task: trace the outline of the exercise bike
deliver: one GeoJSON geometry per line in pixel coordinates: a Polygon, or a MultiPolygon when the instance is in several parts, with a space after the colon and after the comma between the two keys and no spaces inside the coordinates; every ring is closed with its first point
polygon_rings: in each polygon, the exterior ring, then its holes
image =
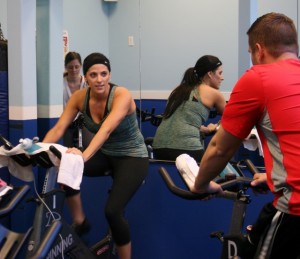
{"type": "MultiPolygon", "coordinates": [[[[29,228],[26,232],[22,233],[11,230],[4,226],[5,225],[0,224],[0,258],[10,259],[19,258],[22,250],[25,246],[28,238],[33,228],[29,228]]],[[[10,215],[10,214],[25,197],[25,196],[31,188],[27,185],[24,185],[20,187],[13,187],[7,185],[6,188],[9,188],[8,192],[1,192],[0,209],[0,217],[2,218],[10,215]]],[[[53,221],[40,242],[38,247],[34,253],[31,258],[34,259],[41,259],[45,258],[50,249],[54,242],[60,230],[62,225],[60,221],[53,221]]],[[[1,179],[1,184],[3,181],[1,179]]],[[[1,185],[1,190],[3,186],[1,185]]]]}
{"type": "MultiPolygon", "coordinates": [[[[244,222],[247,206],[251,201],[251,197],[247,192],[253,179],[246,177],[241,169],[248,169],[251,174],[260,173],[249,159],[242,162],[234,164],[235,172],[221,177],[218,177],[214,180],[219,183],[224,191],[221,195],[217,196],[217,198],[227,199],[233,201],[233,206],[229,231],[226,235],[221,231],[213,231],[210,236],[218,239],[222,245],[221,259],[237,258],[244,258],[239,256],[243,255],[244,249],[243,244],[246,242],[247,234],[244,227],[244,222]]],[[[189,200],[202,200],[210,194],[199,194],[189,191],[190,182],[178,171],[183,184],[187,188],[182,188],[175,184],[172,177],[164,167],[160,167],[159,172],[167,187],[172,193],[181,198],[189,200]]],[[[267,186],[261,186],[262,189],[267,190],[267,186]]]]}
{"type": "MultiPolygon", "coordinates": [[[[63,216],[63,211],[65,196],[65,192],[61,189],[57,188],[57,177],[58,173],[57,169],[54,165],[49,156],[49,152],[44,150],[34,154],[28,151],[35,151],[40,148],[33,140],[26,139],[27,143],[30,142],[31,146],[26,145],[26,151],[22,154],[14,155],[15,160],[22,166],[31,164],[46,169],[46,174],[43,185],[42,191],[34,201],[37,206],[34,218],[33,227],[28,240],[27,245],[26,258],[31,259],[34,255],[39,247],[40,241],[47,231],[53,221],[60,221],[62,226],[46,257],[47,258],[58,258],[83,259],[105,258],[110,259],[117,258],[115,247],[110,233],[104,238],[90,248],[86,246],[70,225],[66,221],[63,216]]],[[[8,140],[1,136],[0,137],[0,141],[7,149],[12,150],[14,147],[8,140]]],[[[61,157],[61,153],[55,146],[61,146],[56,144],[50,146],[50,150],[59,158],[61,157]]]]}

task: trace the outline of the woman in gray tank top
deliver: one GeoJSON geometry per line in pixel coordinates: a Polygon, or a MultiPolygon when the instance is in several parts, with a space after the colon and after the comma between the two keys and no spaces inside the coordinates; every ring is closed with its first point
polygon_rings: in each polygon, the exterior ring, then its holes
{"type": "MultiPolygon", "coordinates": [[[[120,259],[127,259],[131,257],[131,243],[129,226],[123,214],[126,206],[144,180],[148,172],[148,155],[142,134],[139,130],[136,115],[136,108],[135,103],[130,93],[126,88],[109,83],[110,77],[110,62],[102,53],[92,53],[85,58],[83,65],[83,70],[86,82],[88,87],[77,91],[73,94],[67,104],[63,113],[57,123],[47,134],[43,141],[50,143],[57,142],[63,135],[79,111],[84,114],[84,119],[87,130],[94,134],[91,140],[87,143],[83,152],[75,148],[71,148],[66,152],[82,155],[84,162],[84,175],[89,176],[97,176],[103,175],[110,169],[113,179],[113,183],[105,208],[105,214],[108,221],[117,250],[120,259]]],[[[76,232],[80,235],[85,233],[89,230],[90,226],[85,216],[82,206],[80,192],[69,187],[65,186],[67,200],[73,221],[73,225],[76,232]]]]}
{"type": "Polygon", "coordinates": [[[187,69],[179,86],[176,87],[169,96],[166,108],[164,113],[162,122],[157,129],[154,139],[153,146],[154,157],[158,159],[174,161],[181,154],[186,153],[193,157],[196,161],[200,162],[204,152],[204,147],[201,140],[200,132],[207,133],[213,132],[216,128],[217,124],[204,125],[208,118],[211,109],[215,108],[222,115],[226,103],[224,98],[219,89],[221,83],[223,79],[222,71],[222,63],[216,56],[206,55],[198,59],[194,67],[187,69]]]}

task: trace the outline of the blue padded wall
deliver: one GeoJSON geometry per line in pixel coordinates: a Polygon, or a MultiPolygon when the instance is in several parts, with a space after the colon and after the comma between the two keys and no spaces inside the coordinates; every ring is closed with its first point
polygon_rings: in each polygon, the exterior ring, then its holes
{"type": "MultiPolygon", "coordinates": [[[[4,136],[4,137],[8,137],[8,69],[7,58],[8,60],[7,53],[7,41],[1,40],[0,41],[0,134],[4,136]]],[[[7,169],[5,168],[1,168],[0,170],[1,176],[1,178],[8,182],[9,179],[9,174],[7,169]]]]}
{"type": "MultiPolygon", "coordinates": [[[[226,233],[230,224],[233,205],[232,201],[220,199],[216,198],[208,201],[192,201],[182,199],[172,194],[167,188],[158,172],[160,167],[164,166],[173,177],[175,182],[179,184],[180,178],[176,170],[174,163],[165,163],[152,161],[149,168],[149,172],[145,182],[137,192],[128,205],[126,209],[125,214],[131,228],[132,248],[132,259],[151,259],[155,258],[164,259],[180,259],[184,258],[193,259],[203,259],[220,258],[221,250],[221,243],[216,239],[210,238],[210,232],[222,230],[226,233]]],[[[111,179],[108,177],[84,177],[81,188],[84,207],[87,216],[92,224],[92,230],[84,239],[90,245],[92,245],[104,236],[107,230],[107,224],[104,215],[104,208],[107,197],[107,192],[111,184],[111,179]]],[[[248,205],[245,222],[245,226],[254,222],[262,206],[272,198],[271,194],[265,195],[254,195],[250,192],[253,201],[248,205]]]]}

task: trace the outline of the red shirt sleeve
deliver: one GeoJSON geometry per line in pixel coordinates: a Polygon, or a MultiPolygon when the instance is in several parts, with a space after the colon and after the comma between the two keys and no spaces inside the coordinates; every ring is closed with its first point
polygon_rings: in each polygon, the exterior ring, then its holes
{"type": "Polygon", "coordinates": [[[224,129],[231,134],[241,139],[245,139],[249,134],[251,130],[259,121],[262,117],[264,111],[264,107],[263,90],[262,83],[259,77],[256,73],[252,67],[239,79],[234,88],[230,96],[229,102],[227,104],[224,111],[221,122],[224,129]]]}

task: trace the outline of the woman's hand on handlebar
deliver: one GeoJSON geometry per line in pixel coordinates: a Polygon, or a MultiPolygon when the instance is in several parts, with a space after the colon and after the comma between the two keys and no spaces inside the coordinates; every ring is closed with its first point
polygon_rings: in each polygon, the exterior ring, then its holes
{"type": "Polygon", "coordinates": [[[222,187],[220,185],[213,181],[210,181],[210,182],[207,186],[200,189],[196,189],[194,186],[191,188],[191,192],[203,194],[209,194],[208,196],[203,199],[204,200],[208,200],[214,197],[219,194],[222,194],[223,192],[222,187]]]}
{"type": "Polygon", "coordinates": [[[73,147],[72,148],[68,148],[66,152],[67,153],[75,154],[78,155],[83,156],[83,154],[81,150],[77,148],[73,147]]]}

